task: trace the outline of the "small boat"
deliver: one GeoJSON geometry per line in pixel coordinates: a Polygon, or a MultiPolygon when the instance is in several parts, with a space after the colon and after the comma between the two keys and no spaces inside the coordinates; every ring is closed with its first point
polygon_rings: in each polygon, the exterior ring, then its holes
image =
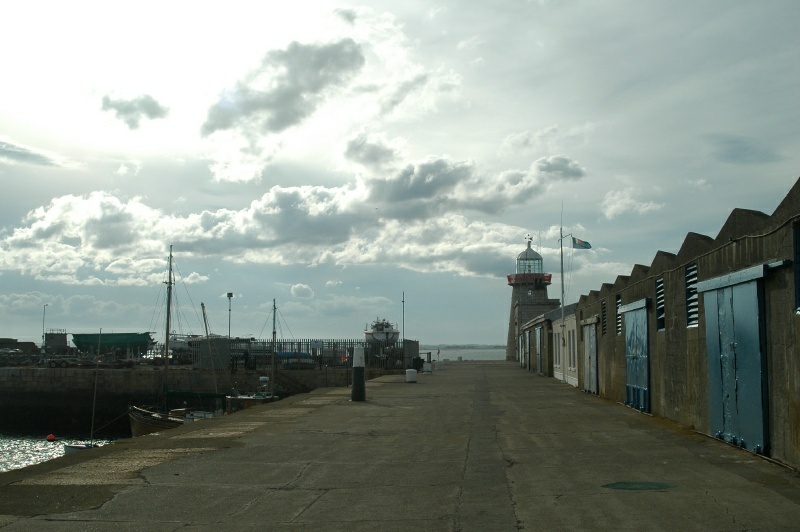
{"type": "Polygon", "coordinates": [[[228,414],[241,410],[247,409],[259,404],[269,403],[279,399],[268,391],[268,387],[269,377],[263,376],[258,380],[265,383],[259,391],[252,394],[243,394],[235,392],[226,396],[226,409],[225,413],[228,414]]]}
{"type": "Polygon", "coordinates": [[[76,444],[64,444],[64,454],[70,454],[84,450],[101,447],[100,445],[91,441],[90,443],[76,444]]]}
{"type": "MultiPolygon", "coordinates": [[[[69,454],[98,447],[101,446],[94,442],[94,424],[97,394],[98,374],[98,369],[99,365],[96,361],[95,366],[94,385],[91,420],[90,437],[89,443],[73,444],[64,444],[64,453],[69,454]]],[[[102,330],[101,328],[98,337],[98,355],[99,355],[102,336],[102,330]]]]}
{"type": "Polygon", "coordinates": [[[368,343],[373,344],[390,344],[395,342],[399,339],[400,331],[387,320],[378,318],[372,323],[371,328],[365,329],[365,338],[368,343]]]}

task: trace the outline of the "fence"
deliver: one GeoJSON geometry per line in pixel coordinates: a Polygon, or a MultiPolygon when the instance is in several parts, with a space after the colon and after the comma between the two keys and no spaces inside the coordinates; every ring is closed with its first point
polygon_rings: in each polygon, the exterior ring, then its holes
{"type": "Polygon", "coordinates": [[[364,348],[366,367],[389,369],[402,369],[410,366],[410,360],[418,353],[404,353],[403,341],[387,343],[369,343],[363,339],[284,339],[272,341],[242,338],[212,337],[210,338],[197,338],[188,342],[188,354],[194,366],[204,368],[252,369],[257,370],[271,368],[274,355],[276,369],[321,369],[327,367],[351,367],[354,348],[364,348]]]}

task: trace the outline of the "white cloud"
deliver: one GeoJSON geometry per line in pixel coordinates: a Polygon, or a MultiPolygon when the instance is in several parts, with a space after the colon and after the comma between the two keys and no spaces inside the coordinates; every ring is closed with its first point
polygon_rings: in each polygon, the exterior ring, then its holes
{"type": "Polygon", "coordinates": [[[640,201],[637,197],[642,193],[633,187],[620,190],[613,190],[606,193],[601,204],[601,211],[604,217],[609,220],[628,213],[643,214],[654,211],[660,210],[665,205],[649,201],[640,201]]]}
{"type": "Polygon", "coordinates": [[[296,284],[291,287],[291,293],[293,297],[300,299],[314,299],[314,293],[313,289],[309,286],[305,284],[296,284]]]}

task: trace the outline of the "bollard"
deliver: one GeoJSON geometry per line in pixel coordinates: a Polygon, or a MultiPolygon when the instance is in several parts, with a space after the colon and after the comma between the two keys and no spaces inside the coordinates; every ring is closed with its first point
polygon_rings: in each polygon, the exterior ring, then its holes
{"type": "Polygon", "coordinates": [[[406,383],[416,383],[417,381],[417,370],[413,369],[407,369],[406,372],[406,383]]]}
{"type": "Polygon", "coordinates": [[[354,401],[365,401],[365,366],[364,347],[354,347],[353,358],[351,400],[354,401]]]}

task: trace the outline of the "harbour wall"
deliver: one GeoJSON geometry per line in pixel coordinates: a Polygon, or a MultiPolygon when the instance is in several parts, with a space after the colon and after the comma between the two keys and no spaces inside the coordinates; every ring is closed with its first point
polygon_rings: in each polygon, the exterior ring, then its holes
{"type": "MultiPolygon", "coordinates": [[[[95,437],[129,437],[129,425],[127,414],[129,405],[153,405],[162,403],[164,375],[162,368],[106,369],[58,368],[0,368],[0,432],[34,434],[38,433],[87,438],[91,430],[93,405],[95,437]],[[97,385],[95,401],[95,378],[97,385]]],[[[207,410],[224,409],[224,398],[214,398],[211,394],[252,393],[264,387],[261,376],[269,376],[269,372],[245,370],[234,371],[182,368],[169,370],[169,389],[181,393],[168,396],[168,407],[173,408],[186,405],[207,410]]],[[[346,367],[276,371],[275,393],[280,397],[324,387],[338,387],[350,385],[352,372],[346,367]]],[[[390,372],[377,368],[368,368],[366,378],[371,379],[390,372]]]]}

